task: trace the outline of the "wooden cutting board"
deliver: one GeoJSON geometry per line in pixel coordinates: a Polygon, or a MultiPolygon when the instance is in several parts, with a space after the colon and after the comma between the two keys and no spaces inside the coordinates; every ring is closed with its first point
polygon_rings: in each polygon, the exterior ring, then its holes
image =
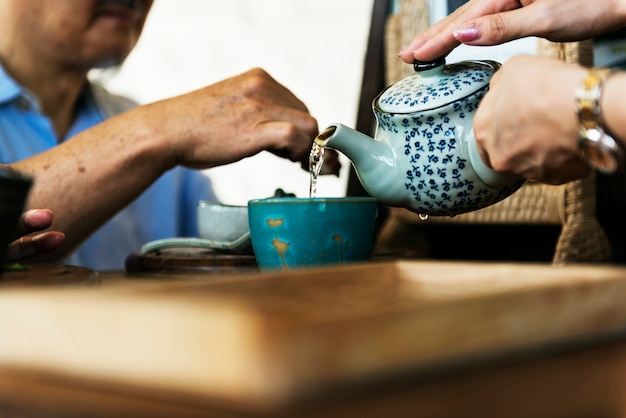
{"type": "Polygon", "coordinates": [[[191,248],[169,248],[146,254],[138,252],[130,254],[125,261],[125,271],[131,275],[138,276],[157,274],[169,275],[186,274],[219,275],[238,273],[255,272],[259,271],[254,255],[244,254],[232,254],[211,250],[191,248]]]}
{"type": "Polygon", "coordinates": [[[0,290],[0,366],[34,371],[114,388],[140,388],[151,393],[181,393],[226,402],[268,407],[286,404],[386,378],[517,353],[591,341],[626,331],[626,268],[585,266],[557,267],[549,265],[398,261],[270,274],[248,274],[207,282],[196,280],[141,283],[136,281],[98,288],[9,288],[0,290]]]}
{"type": "Polygon", "coordinates": [[[50,285],[48,286],[69,285],[92,285],[100,283],[100,275],[94,270],[82,267],[76,266],[52,263],[20,263],[15,269],[3,271],[0,277],[0,288],[11,286],[25,286],[23,285],[37,286],[50,285]]]}

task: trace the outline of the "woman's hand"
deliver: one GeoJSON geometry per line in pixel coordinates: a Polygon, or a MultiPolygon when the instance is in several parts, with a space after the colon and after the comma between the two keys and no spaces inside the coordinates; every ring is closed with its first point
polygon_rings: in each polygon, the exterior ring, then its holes
{"type": "Polygon", "coordinates": [[[577,142],[579,124],[574,96],[575,89],[584,79],[586,72],[584,68],[557,60],[543,57],[522,55],[510,58],[492,77],[489,90],[481,102],[474,119],[474,131],[479,150],[485,163],[498,171],[512,172],[527,178],[553,184],[559,184],[588,176],[590,170],[579,154],[577,142]]]}
{"type": "Polygon", "coordinates": [[[417,36],[399,55],[404,62],[411,63],[415,60],[429,61],[448,54],[461,43],[472,45],[494,45],[529,36],[536,36],[559,42],[583,40],[618,29],[626,24],[626,0],[609,0],[598,2],[586,0],[470,0],[450,15],[436,23],[423,33],[417,36]]]}

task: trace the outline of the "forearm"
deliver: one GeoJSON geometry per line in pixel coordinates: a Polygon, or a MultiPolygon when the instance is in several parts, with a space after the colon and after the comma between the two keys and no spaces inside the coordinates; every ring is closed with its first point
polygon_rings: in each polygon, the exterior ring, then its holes
{"type": "Polygon", "coordinates": [[[27,208],[50,208],[54,214],[52,229],[64,232],[66,237],[62,246],[50,257],[58,260],[64,257],[93,232],[133,200],[165,171],[173,166],[163,145],[167,141],[158,139],[159,132],[147,121],[148,115],[146,109],[139,108],[110,119],[50,150],[12,165],[14,169],[33,175],[35,180],[29,196],[27,208]]]}
{"type": "Polygon", "coordinates": [[[602,118],[606,128],[622,145],[626,150],[626,72],[618,72],[609,77],[604,86],[600,105],[601,105],[602,118]]]}

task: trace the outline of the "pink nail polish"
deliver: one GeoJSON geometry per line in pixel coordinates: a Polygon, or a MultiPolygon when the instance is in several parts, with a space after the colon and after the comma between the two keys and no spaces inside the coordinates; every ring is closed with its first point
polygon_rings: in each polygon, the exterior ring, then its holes
{"type": "Polygon", "coordinates": [[[402,56],[403,55],[405,51],[404,50],[400,50],[397,54],[398,56],[402,56]]]}
{"type": "Polygon", "coordinates": [[[471,42],[479,39],[480,35],[478,28],[475,24],[470,24],[456,28],[453,32],[453,36],[460,42],[471,42]]]}

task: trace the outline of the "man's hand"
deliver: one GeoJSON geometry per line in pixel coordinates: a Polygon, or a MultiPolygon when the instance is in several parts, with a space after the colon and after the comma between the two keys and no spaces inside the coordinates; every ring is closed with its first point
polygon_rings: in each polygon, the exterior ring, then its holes
{"type": "Polygon", "coordinates": [[[9,262],[15,262],[30,257],[51,252],[59,247],[63,241],[65,236],[62,232],[54,231],[34,232],[46,230],[52,223],[53,215],[51,211],[47,209],[33,209],[24,212],[21,216],[18,227],[18,232],[21,236],[10,244],[7,249],[6,260],[9,262]]]}

